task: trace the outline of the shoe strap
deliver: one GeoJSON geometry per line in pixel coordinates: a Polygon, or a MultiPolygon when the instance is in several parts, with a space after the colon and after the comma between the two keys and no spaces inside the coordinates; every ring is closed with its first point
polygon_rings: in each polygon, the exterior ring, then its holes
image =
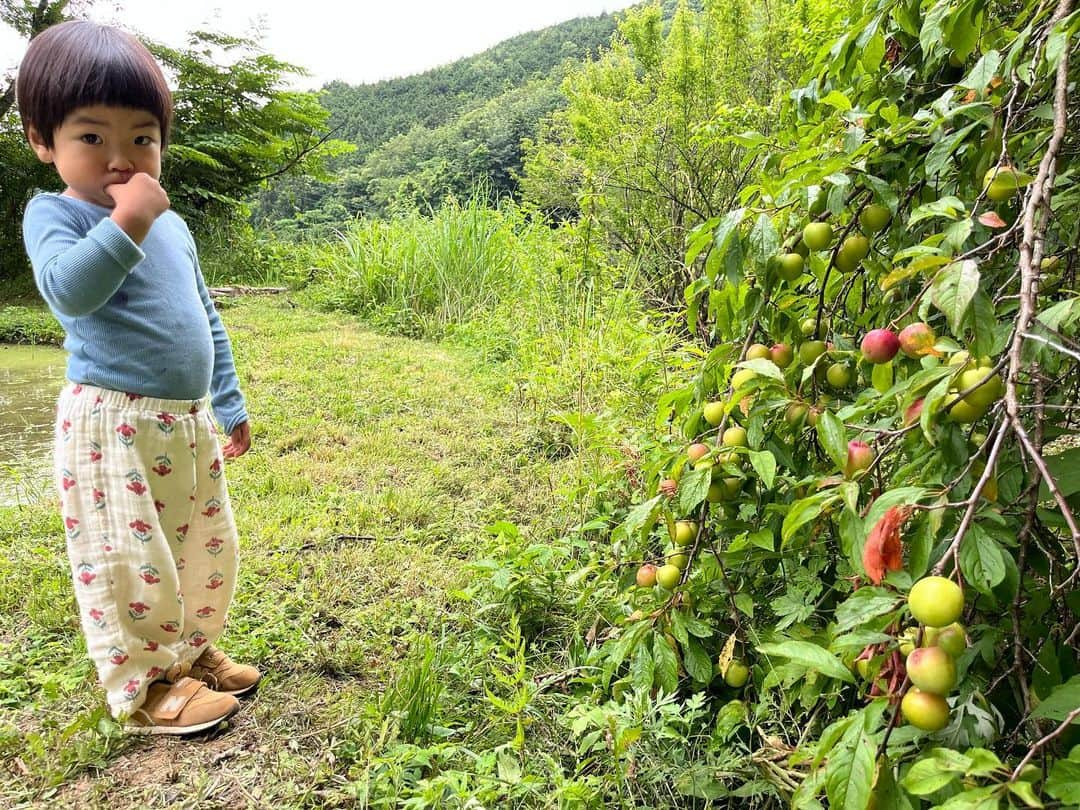
{"type": "Polygon", "coordinates": [[[164,674],[164,680],[174,684],[179,682],[183,678],[188,675],[192,666],[191,662],[183,661],[177,661],[166,670],[164,674]]]}
{"type": "Polygon", "coordinates": [[[154,712],[163,719],[170,720],[175,720],[191,700],[200,691],[207,687],[200,681],[186,677],[182,677],[172,685],[166,694],[161,698],[154,712]]]}

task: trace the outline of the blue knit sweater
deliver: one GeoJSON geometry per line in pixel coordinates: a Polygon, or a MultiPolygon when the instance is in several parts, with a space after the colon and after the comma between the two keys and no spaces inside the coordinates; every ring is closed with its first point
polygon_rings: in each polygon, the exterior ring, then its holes
{"type": "Polygon", "coordinates": [[[206,288],[192,236],[182,218],[170,210],[158,217],[140,247],[110,219],[111,209],[63,195],[44,193],[35,196],[26,207],[23,224],[24,238],[37,286],[66,332],[65,347],[69,353],[67,376],[71,381],[151,397],[192,400],[210,394],[215,416],[227,433],[248,419],[227,334],[206,288]]]}

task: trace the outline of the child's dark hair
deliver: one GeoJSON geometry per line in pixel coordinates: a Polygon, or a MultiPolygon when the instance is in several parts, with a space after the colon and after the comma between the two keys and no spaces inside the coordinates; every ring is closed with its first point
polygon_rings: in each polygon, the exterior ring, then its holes
{"type": "Polygon", "coordinates": [[[71,112],[80,107],[98,104],[149,111],[156,117],[160,126],[163,146],[167,144],[172,116],[172,96],[159,65],[147,49],[133,36],[118,29],[83,20],[59,23],[45,30],[32,40],[22,61],[16,81],[18,107],[25,134],[31,126],[37,131],[45,145],[52,149],[54,132],[71,112]]]}

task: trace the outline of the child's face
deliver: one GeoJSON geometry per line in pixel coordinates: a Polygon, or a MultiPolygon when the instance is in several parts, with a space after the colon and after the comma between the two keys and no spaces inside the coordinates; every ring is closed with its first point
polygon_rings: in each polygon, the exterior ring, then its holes
{"type": "Polygon", "coordinates": [[[47,147],[32,127],[29,133],[30,144],[41,161],[53,164],[67,188],[64,194],[111,208],[116,204],[106,191],[107,186],[126,182],[136,173],[145,173],[156,179],[160,178],[162,148],[160,126],[155,116],[148,111],[103,105],[90,105],[73,110],[53,133],[53,147],[47,147]]]}

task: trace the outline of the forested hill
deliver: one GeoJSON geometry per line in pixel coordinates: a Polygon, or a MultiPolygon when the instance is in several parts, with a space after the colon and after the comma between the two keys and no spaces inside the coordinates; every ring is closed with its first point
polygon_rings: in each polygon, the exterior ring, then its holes
{"type": "Polygon", "coordinates": [[[564,60],[579,61],[592,55],[610,40],[616,24],[615,16],[609,14],[596,17],[578,18],[540,30],[515,36],[483,52],[419,74],[356,87],[339,81],[326,85],[323,103],[331,112],[331,126],[342,127],[335,136],[355,142],[359,150],[353,157],[361,160],[373,149],[395,135],[406,133],[415,125],[435,128],[503,93],[526,84],[529,80],[548,77],[564,60]]]}
{"type": "Polygon", "coordinates": [[[494,196],[516,193],[515,173],[521,168],[521,138],[533,136],[540,121],[564,102],[558,86],[568,67],[594,57],[612,39],[619,13],[575,19],[510,38],[485,51],[416,75],[357,86],[335,81],[326,86],[320,102],[329,110],[334,137],[355,143],[357,151],[338,159],[334,178],[321,182],[305,177],[282,178],[261,195],[255,212],[256,220],[277,223],[278,232],[336,226],[357,214],[381,215],[405,207],[436,207],[449,196],[466,197],[477,183],[485,183],[494,196]]]}

